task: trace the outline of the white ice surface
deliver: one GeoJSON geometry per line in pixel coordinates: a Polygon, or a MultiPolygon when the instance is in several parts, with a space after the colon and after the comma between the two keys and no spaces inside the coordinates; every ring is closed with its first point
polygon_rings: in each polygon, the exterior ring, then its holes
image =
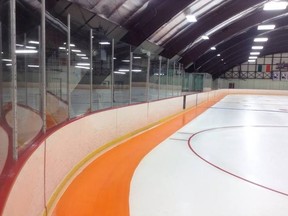
{"type": "Polygon", "coordinates": [[[277,193],[247,182],[219,170],[197,157],[190,149],[188,145],[188,140],[191,135],[200,132],[191,139],[191,144],[195,151],[202,157],[218,166],[244,178],[288,194],[288,175],[286,166],[288,159],[288,113],[284,110],[288,109],[288,97],[279,96],[258,96],[232,95],[226,97],[221,101],[168,138],[148,154],[141,162],[135,172],[131,183],[130,200],[130,216],[250,216],[288,216],[288,196],[277,193]]]}

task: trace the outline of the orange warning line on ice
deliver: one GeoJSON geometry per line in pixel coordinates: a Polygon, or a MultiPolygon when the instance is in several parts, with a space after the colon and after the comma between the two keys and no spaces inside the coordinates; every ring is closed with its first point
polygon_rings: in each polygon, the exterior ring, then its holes
{"type": "Polygon", "coordinates": [[[140,162],[145,155],[164,140],[218,101],[214,100],[202,104],[196,108],[194,108],[175,117],[126,141],[120,145],[112,149],[95,160],[89,165],[73,180],[58,202],[53,212],[54,216],[85,216],[129,216],[129,203],[130,183],[134,172],[140,162]]]}

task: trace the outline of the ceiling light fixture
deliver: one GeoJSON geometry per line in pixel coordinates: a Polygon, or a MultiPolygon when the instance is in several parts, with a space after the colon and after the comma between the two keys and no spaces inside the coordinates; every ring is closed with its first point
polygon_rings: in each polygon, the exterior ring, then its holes
{"type": "Polygon", "coordinates": [[[2,59],[2,61],[8,62],[12,62],[12,60],[10,59],[2,59]]]}
{"type": "Polygon", "coordinates": [[[39,41],[30,41],[27,43],[34,44],[39,44],[39,41]]]}
{"type": "Polygon", "coordinates": [[[285,10],[288,4],[288,2],[284,1],[271,1],[269,2],[265,4],[264,3],[264,8],[262,8],[266,11],[275,10],[285,10]]]}
{"type": "Polygon", "coordinates": [[[254,42],[267,42],[268,40],[268,38],[256,38],[255,37],[254,42]]]}
{"type": "Polygon", "coordinates": [[[142,72],[142,70],[140,69],[133,69],[132,72],[142,72]]]}
{"type": "Polygon", "coordinates": [[[252,49],[255,50],[259,50],[263,49],[263,46],[252,46],[252,49]]]}
{"type": "Polygon", "coordinates": [[[78,66],[90,66],[90,63],[77,63],[78,66]]]}
{"type": "Polygon", "coordinates": [[[73,49],[70,51],[75,52],[79,52],[77,53],[81,52],[81,50],[77,50],[73,49]]]}
{"type": "Polygon", "coordinates": [[[193,15],[186,15],[186,17],[187,21],[192,23],[197,22],[197,20],[195,16],[193,15]]]}
{"type": "MultiPolygon", "coordinates": [[[[75,47],[75,44],[70,44],[70,47],[75,47]]],[[[65,42],[62,44],[66,45],[66,42],[65,42]]]]}
{"type": "Polygon", "coordinates": [[[36,49],[36,47],[32,46],[27,46],[24,48],[31,49],[36,49]]]}
{"type": "Polygon", "coordinates": [[[257,59],[257,56],[249,56],[249,59],[257,59]]]}
{"type": "Polygon", "coordinates": [[[38,53],[38,51],[36,50],[16,50],[16,52],[15,50],[16,54],[31,54],[38,53]]]}
{"type": "Polygon", "coordinates": [[[257,29],[260,30],[273,30],[275,27],[275,25],[273,24],[269,25],[259,25],[257,29]]]}
{"type": "Polygon", "coordinates": [[[29,68],[39,68],[39,65],[28,65],[29,68]]]}
{"type": "Polygon", "coordinates": [[[217,54],[218,57],[222,56],[220,55],[222,54],[217,54]]]}
{"type": "Polygon", "coordinates": [[[206,35],[204,35],[200,37],[203,38],[201,39],[207,40],[210,38],[206,35]]]}
{"type": "Polygon", "coordinates": [[[75,68],[84,69],[90,69],[90,67],[80,66],[75,66],[75,68]]]}
{"type": "Polygon", "coordinates": [[[113,72],[116,74],[120,74],[125,75],[127,73],[124,72],[117,71],[113,72]]]}
{"type": "Polygon", "coordinates": [[[209,49],[213,50],[216,50],[216,47],[212,47],[209,49]]]}
{"type": "Polygon", "coordinates": [[[256,60],[254,60],[250,59],[250,60],[247,61],[249,62],[256,62],[256,60]]]}
{"type": "Polygon", "coordinates": [[[120,69],[117,71],[122,72],[129,72],[131,70],[127,69],[120,69]]]}
{"type": "Polygon", "coordinates": [[[104,42],[99,42],[100,45],[110,45],[110,42],[106,41],[102,41],[104,42]]]}
{"type": "Polygon", "coordinates": [[[260,55],[260,52],[250,52],[250,55],[260,55]]]}

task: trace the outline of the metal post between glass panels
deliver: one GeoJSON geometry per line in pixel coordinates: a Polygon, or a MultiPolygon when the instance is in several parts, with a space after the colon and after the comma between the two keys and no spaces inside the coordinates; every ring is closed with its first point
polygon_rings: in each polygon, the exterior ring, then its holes
{"type": "Polygon", "coordinates": [[[133,57],[133,53],[131,51],[131,46],[130,49],[130,57],[129,72],[129,104],[133,103],[132,102],[132,69],[133,57]]]}
{"type": "Polygon", "coordinates": [[[114,39],[112,39],[112,53],[111,68],[111,107],[115,106],[114,105],[114,54],[115,56],[114,49],[114,39]]]}
{"type": "Polygon", "coordinates": [[[181,80],[182,74],[181,69],[181,65],[179,62],[178,67],[178,72],[179,74],[180,72],[180,78],[179,75],[178,73],[178,87],[177,90],[178,88],[178,93],[177,94],[178,96],[181,95],[181,91],[179,90],[180,88],[179,86],[181,85],[181,89],[182,91],[182,83],[181,82],[183,81],[181,80]]]}
{"type": "Polygon", "coordinates": [[[90,29],[90,112],[94,111],[93,110],[93,31],[94,30],[90,29]]]}
{"type": "Polygon", "coordinates": [[[2,86],[3,81],[3,77],[2,62],[2,53],[3,55],[2,51],[3,53],[2,48],[2,24],[0,21],[0,119],[1,117],[3,112],[2,108],[3,109],[3,84],[2,86]]]}
{"type": "Polygon", "coordinates": [[[41,49],[41,62],[42,86],[42,111],[43,127],[43,131],[45,134],[47,125],[46,124],[46,107],[47,103],[46,98],[46,30],[45,15],[46,13],[45,0],[42,0],[41,20],[41,41],[40,45],[41,49]]]}
{"type": "Polygon", "coordinates": [[[175,89],[174,84],[174,77],[176,70],[176,62],[173,63],[173,67],[172,80],[172,96],[174,96],[174,87],[175,89]]]}
{"type": "Polygon", "coordinates": [[[158,75],[158,101],[160,98],[160,92],[161,78],[161,72],[162,62],[162,58],[163,57],[159,56],[159,68],[158,72],[159,70],[158,75]]]}
{"type": "Polygon", "coordinates": [[[70,84],[70,79],[71,61],[71,49],[70,44],[71,40],[70,33],[71,29],[70,18],[70,14],[68,14],[67,19],[67,48],[68,52],[67,67],[67,94],[68,112],[68,119],[70,119],[71,101],[70,84]]]}
{"type": "Polygon", "coordinates": [[[17,113],[17,74],[16,45],[16,5],[15,0],[10,0],[10,23],[11,41],[10,46],[11,50],[12,70],[12,75],[11,79],[12,83],[12,118],[13,122],[12,129],[12,133],[13,153],[13,158],[14,160],[18,160],[18,153],[17,149],[18,137],[17,113]]]}
{"type": "Polygon", "coordinates": [[[150,55],[151,56],[150,52],[147,53],[148,57],[147,67],[146,82],[146,101],[149,102],[150,86],[149,78],[151,77],[149,77],[150,71],[150,57],[151,59],[150,55]]]}
{"type": "MultiPolygon", "coordinates": [[[[28,105],[28,88],[27,73],[27,55],[24,55],[24,73],[25,89],[25,105],[28,105]]],[[[27,43],[27,37],[25,32],[24,34],[24,47],[26,47],[27,43]]]]}
{"type": "Polygon", "coordinates": [[[167,63],[166,74],[166,98],[168,98],[169,93],[168,88],[169,90],[169,84],[168,86],[169,80],[169,67],[170,61],[171,60],[167,59],[167,63]]]}

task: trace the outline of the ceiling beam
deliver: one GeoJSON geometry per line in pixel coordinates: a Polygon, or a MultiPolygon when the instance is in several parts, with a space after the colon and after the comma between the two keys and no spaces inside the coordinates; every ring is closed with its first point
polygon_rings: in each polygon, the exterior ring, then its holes
{"type": "Polygon", "coordinates": [[[204,17],[199,19],[195,24],[189,26],[185,31],[165,45],[164,49],[161,55],[170,58],[181,52],[183,50],[199,37],[218,25],[230,18],[245,10],[258,4],[264,1],[262,0],[251,0],[247,1],[239,0],[232,1],[227,1],[227,3],[220,7],[210,13],[207,13],[204,17]]]}
{"type": "Polygon", "coordinates": [[[281,13],[277,12],[266,13],[262,10],[254,13],[234,23],[227,27],[225,31],[218,32],[212,36],[211,36],[210,40],[208,40],[193,48],[186,52],[181,60],[181,61],[184,65],[188,65],[194,62],[208,50],[210,49],[210,47],[214,46],[220,43],[241,33],[241,32],[245,32],[247,31],[252,27],[256,26],[260,23],[266,22],[270,20],[273,20],[273,18],[281,13]]]}
{"type": "MultiPolygon", "coordinates": [[[[219,57],[217,57],[217,54],[221,54],[224,58],[225,60],[225,55],[223,55],[227,49],[230,53],[230,49],[235,47],[239,44],[241,43],[241,47],[245,46],[245,43],[248,43],[248,46],[251,46],[254,38],[258,36],[261,37],[268,37],[268,38],[277,36],[279,33],[279,36],[288,31],[284,29],[282,29],[287,27],[287,19],[288,18],[284,17],[274,22],[273,22],[277,27],[276,29],[269,31],[265,31],[264,33],[260,34],[258,34],[262,32],[258,32],[257,28],[251,28],[247,31],[232,38],[224,42],[217,46],[217,50],[213,51],[214,50],[210,50],[198,58],[187,70],[189,71],[201,68],[202,67],[219,57]]],[[[246,48],[250,50],[251,47],[246,48]]],[[[270,39],[268,42],[269,43],[270,39]]]]}
{"type": "Polygon", "coordinates": [[[171,0],[165,0],[159,1],[153,0],[155,1],[150,1],[146,9],[135,18],[133,23],[131,23],[127,26],[125,26],[129,31],[121,40],[125,42],[129,43],[135,46],[139,46],[142,43],[162,26],[166,23],[172,18],[176,15],[183,10],[193,2],[196,0],[183,0],[179,1],[171,0]]]}

